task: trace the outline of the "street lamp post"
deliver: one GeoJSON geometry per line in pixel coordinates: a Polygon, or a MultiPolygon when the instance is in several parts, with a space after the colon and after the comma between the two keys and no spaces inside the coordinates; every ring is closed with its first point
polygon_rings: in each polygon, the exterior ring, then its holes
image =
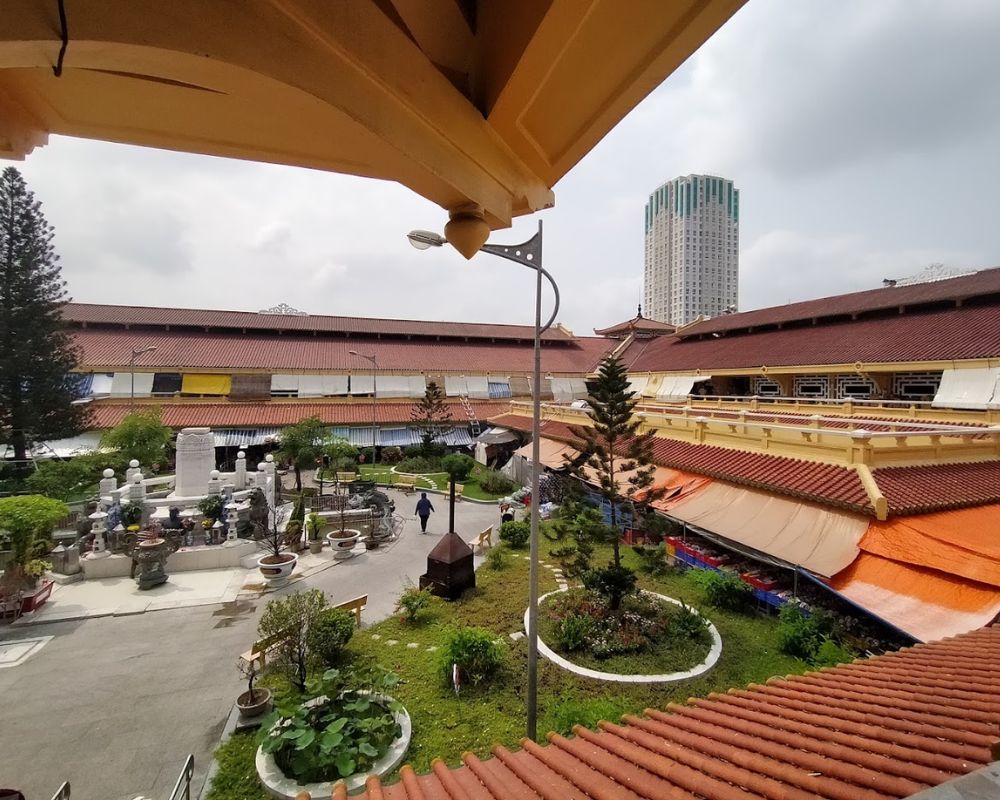
{"type": "Polygon", "coordinates": [[[374,473],[375,456],[377,439],[376,408],[377,378],[378,363],[375,355],[366,355],[350,349],[349,354],[366,359],[372,364],[373,371],[372,410],[372,468],[374,473]]]}
{"type": "Polygon", "coordinates": [[[134,369],[137,358],[143,354],[157,350],[157,346],[150,346],[143,348],[136,348],[132,349],[129,367],[130,371],[130,412],[134,407],[134,369]]]}
{"type": "MultiPolygon", "coordinates": [[[[478,251],[508,259],[536,271],[533,384],[531,499],[530,516],[530,555],[528,631],[527,737],[534,740],[536,736],[537,706],[537,616],[538,604],[540,429],[541,335],[551,327],[558,313],[560,301],[558,286],[549,272],[542,267],[542,223],[539,219],[538,231],[530,240],[518,245],[483,245],[478,251]],[[554,293],[554,308],[546,324],[541,324],[542,276],[550,282],[554,293]]],[[[412,246],[422,250],[444,245],[447,240],[438,234],[428,231],[416,230],[407,235],[412,246]]]]}

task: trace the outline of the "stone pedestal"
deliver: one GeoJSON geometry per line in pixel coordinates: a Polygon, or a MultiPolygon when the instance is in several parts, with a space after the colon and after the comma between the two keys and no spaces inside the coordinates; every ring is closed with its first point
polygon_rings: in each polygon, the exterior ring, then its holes
{"type": "Polygon", "coordinates": [[[245,452],[241,450],[237,453],[235,465],[234,478],[234,487],[238,492],[247,488],[247,479],[246,456],[245,452]]]}
{"type": "Polygon", "coordinates": [[[92,550],[89,556],[92,559],[105,558],[109,555],[107,548],[106,538],[106,525],[107,513],[99,510],[88,516],[93,521],[92,532],[94,538],[92,550]]]}
{"type": "Polygon", "coordinates": [[[428,588],[435,595],[451,600],[458,599],[466,589],[475,587],[474,555],[471,548],[457,533],[451,532],[444,536],[432,550],[427,559],[427,572],[418,579],[420,589],[428,588]]]}
{"type": "Polygon", "coordinates": [[[205,428],[185,428],[178,433],[176,443],[176,464],[175,495],[182,497],[194,497],[207,494],[208,477],[215,468],[215,460],[214,437],[209,428],[205,428]]]}

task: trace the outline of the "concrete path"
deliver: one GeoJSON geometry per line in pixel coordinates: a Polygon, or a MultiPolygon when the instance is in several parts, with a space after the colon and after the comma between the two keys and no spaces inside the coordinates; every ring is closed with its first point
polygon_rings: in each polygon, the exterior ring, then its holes
{"type": "MultiPolygon", "coordinates": [[[[128,578],[60,586],[51,601],[49,624],[0,626],[0,644],[38,637],[52,637],[16,666],[0,669],[3,745],[0,755],[0,786],[20,789],[31,800],[46,800],[64,780],[71,780],[73,797],[130,800],[140,795],[165,800],[187,754],[193,752],[196,766],[194,789],[199,791],[224,725],[243,681],[236,668],[237,656],[255,640],[257,620],[271,594],[241,596],[237,602],[218,602],[235,594],[246,570],[214,570],[172,575],[167,585],[140,594],[128,578]],[[55,622],[61,604],[65,613],[132,608],[128,615],[55,622]]],[[[389,546],[344,562],[315,565],[278,594],[314,587],[325,591],[333,604],[365,593],[370,597],[362,621],[367,625],[391,615],[404,581],[416,581],[426,568],[426,556],[447,529],[448,500],[432,495],[436,509],[425,537],[412,515],[418,495],[393,493],[398,513],[407,518],[400,538],[389,546]]],[[[496,506],[461,502],[456,505],[456,528],[467,541],[498,520],[496,506]]]]}

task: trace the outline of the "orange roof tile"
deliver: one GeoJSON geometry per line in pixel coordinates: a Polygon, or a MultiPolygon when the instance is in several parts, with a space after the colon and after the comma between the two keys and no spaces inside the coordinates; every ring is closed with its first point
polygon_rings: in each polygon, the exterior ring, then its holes
{"type": "MultiPolygon", "coordinates": [[[[1000,739],[1000,627],[992,627],[867,660],[788,678],[773,678],[765,684],[689,700],[687,705],[670,704],[665,711],[647,709],[643,717],[625,716],[621,724],[602,722],[597,732],[577,727],[573,738],[549,733],[547,746],[524,740],[520,751],[494,746],[493,758],[482,760],[470,753],[463,754],[463,766],[450,769],[437,760],[429,774],[418,776],[407,766],[400,771],[401,781],[389,787],[372,777],[361,800],[445,800],[635,798],[682,800],[881,800],[904,797],[971,772],[991,761],[990,747],[1000,739]]],[[[346,793],[337,788],[334,799],[346,800],[346,793]]]]}

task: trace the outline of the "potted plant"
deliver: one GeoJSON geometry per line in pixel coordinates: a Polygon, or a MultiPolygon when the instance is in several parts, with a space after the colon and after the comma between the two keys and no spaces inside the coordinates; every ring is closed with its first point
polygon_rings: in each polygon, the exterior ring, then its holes
{"type": "Polygon", "coordinates": [[[310,513],[306,521],[306,527],[309,549],[312,554],[319,554],[323,546],[323,540],[320,533],[322,522],[322,518],[316,513],[310,513]]]}
{"type": "Polygon", "coordinates": [[[50,565],[42,559],[51,549],[51,534],[57,522],[68,514],[68,507],[62,502],[38,495],[23,495],[0,499],[0,530],[5,531],[9,540],[12,552],[0,582],[0,594],[15,594],[22,591],[22,613],[37,610],[51,594],[53,584],[52,580],[40,580],[50,565]]]}
{"type": "Polygon", "coordinates": [[[236,704],[241,719],[249,719],[271,712],[273,695],[269,688],[254,688],[254,682],[259,673],[260,664],[257,659],[245,660],[241,658],[237,663],[238,669],[247,679],[248,690],[237,697],[236,704]]]}
{"type": "Polygon", "coordinates": [[[204,517],[202,523],[205,528],[210,529],[213,523],[217,520],[222,520],[224,514],[225,498],[221,495],[208,495],[198,502],[198,508],[204,517]]]}
{"type": "Polygon", "coordinates": [[[275,588],[285,585],[294,569],[298,559],[297,554],[285,551],[285,533],[279,530],[276,516],[273,512],[269,511],[265,522],[256,523],[254,529],[254,537],[260,547],[266,551],[265,555],[258,559],[257,564],[259,570],[269,586],[275,588]]]}
{"type": "Polygon", "coordinates": [[[339,528],[326,536],[336,559],[348,558],[353,554],[353,550],[361,536],[361,531],[356,529],[347,529],[346,524],[346,514],[348,507],[349,494],[346,489],[341,493],[336,495],[334,501],[339,512],[339,528]]]}

